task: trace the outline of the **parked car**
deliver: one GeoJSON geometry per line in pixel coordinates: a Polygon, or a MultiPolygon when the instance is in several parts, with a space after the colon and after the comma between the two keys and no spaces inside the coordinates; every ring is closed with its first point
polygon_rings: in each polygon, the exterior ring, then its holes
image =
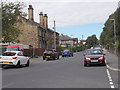
{"type": "Polygon", "coordinates": [[[62,57],[68,56],[70,56],[68,57],[73,56],[73,51],[71,50],[64,50],[62,53],[62,57]]]}
{"type": "Polygon", "coordinates": [[[104,52],[100,49],[90,49],[86,51],[86,54],[84,54],[84,66],[88,66],[92,64],[99,64],[105,66],[106,65],[105,62],[105,56],[103,55],[106,55],[102,53],[104,52]]]}
{"type": "Polygon", "coordinates": [[[28,67],[30,62],[29,59],[29,57],[25,56],[24,55],[22,51],[7,51],[3,53],[0,57],[0,64],[2,64],[2,66],[8,65],[17,66],[15,67],[20,67],[22,65],[26,65],[24,66],[28,67]]]}
{"type": "Polygon", "coordinates": [[[43,60],[53,59],[54,60],[59,59],[59,52],[58,52],[54,49],[47,49],[49,50],[45,50],[45,52],[43,54],[43,60]]]}

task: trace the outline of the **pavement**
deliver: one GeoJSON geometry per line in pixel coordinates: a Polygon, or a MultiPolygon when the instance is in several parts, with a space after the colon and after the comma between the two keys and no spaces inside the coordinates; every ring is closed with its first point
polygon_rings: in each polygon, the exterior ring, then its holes
{"type": "Polygon", "coordinates": [[[106,60],[107,68],[114,71],[120,71],[120,67],[118,66],[119,62],[120,61],[118,61],[120,57],[119,57],[116,55],[111,53],[106,50],[104,50],[104,52],[106,55],[106,60]]]}

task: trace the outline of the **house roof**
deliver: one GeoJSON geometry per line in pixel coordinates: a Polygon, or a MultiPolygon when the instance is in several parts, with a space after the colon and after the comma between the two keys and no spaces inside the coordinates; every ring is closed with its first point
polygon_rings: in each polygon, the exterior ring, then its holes
{"type": "Polygon", "coordinates": [[[60,38],[59,39],[64,41],[65,40],[78,40],[78,38],[72,38],[66,35],[62,35],[58,37],[60,38]]]}
{"type": "MultiPolygon", "coordinates": [[[[35,25],[35,26],[40,27],[44,29],[46,28],[40,25],[40,24],[36,22],[25,18],[26,17],[18,16],[24,19],[24,21],[25,19],[27,23],[28,22],[35,25]]],[[[52,29],[48,28],[46,29],[49,30],[52,32],[54,32],[52,29]]],[[[60,34],[58,32],[55,33],[60,34]]]]}

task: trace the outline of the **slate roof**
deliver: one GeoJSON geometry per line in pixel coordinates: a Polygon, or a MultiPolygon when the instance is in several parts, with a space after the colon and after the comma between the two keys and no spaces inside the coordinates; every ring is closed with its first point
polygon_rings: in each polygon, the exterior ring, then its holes
{"type": "Polygon", "coordinates": [[[61,35],[60,34],[59,39],[63,41],[68,40],[78,40],[78,38],[72,38],[66,35],[61,35]]]}
{"type": "MultiPolygon", "coordinates": [[[[26,22],[28,22],[38,27],[40,27],[44,29],[46,28],[42,26],[38,23],[34,21],[24,18],[26,17],[19,16],[22,18],[26,20],[26,22]]],[[[54,32],[52,29],[48,28],[47,29],[49,30],[53,32],[54,32]]],[[[55,33],[60,34],[58,32],[55,33]]]]}

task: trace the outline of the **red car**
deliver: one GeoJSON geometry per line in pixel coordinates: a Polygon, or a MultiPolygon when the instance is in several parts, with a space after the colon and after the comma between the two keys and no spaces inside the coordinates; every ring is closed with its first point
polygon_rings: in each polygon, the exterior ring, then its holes
{"type": "Polygon", "coordinates": [[[106,65],[105,62],[105,56],[103,55],[106,55],[102,53],[104,52],[100,49],[90,49],[88,50],[87,51],[85,55],[84,53],[84,66],[88,66],[92,64],[99,64],[105,66],[106,65]]]}

